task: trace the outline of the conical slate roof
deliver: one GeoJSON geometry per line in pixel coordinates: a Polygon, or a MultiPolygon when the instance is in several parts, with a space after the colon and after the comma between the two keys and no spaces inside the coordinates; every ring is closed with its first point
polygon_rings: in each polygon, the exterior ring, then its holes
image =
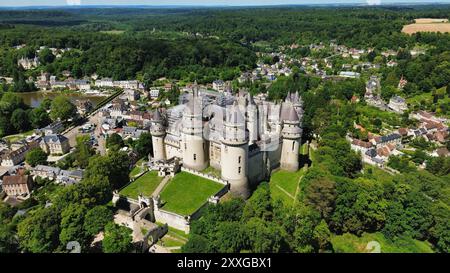
{"type": "Polygon", "coordinates": [[[231,123],[238,124],[240,124],[245,123],[245,119],[244,116],[239,109],[238,105],[235,101],[232,107],[230,107],[227,121],[231,123]]]}
{"type": "Polygon", "coordinates": [[[161,113],[160,113],[159,109],[156,109],[154,112],[152,119],[154,121],[161,121],[162,119],[161,113]]]}
{"type": "Polygon", "coordinates": [[[297,113],[293,107],[290,107],[290,109],[287,119],[288,121],[292,121],[294,122],[299,121],[299,118],[297,113]]]}

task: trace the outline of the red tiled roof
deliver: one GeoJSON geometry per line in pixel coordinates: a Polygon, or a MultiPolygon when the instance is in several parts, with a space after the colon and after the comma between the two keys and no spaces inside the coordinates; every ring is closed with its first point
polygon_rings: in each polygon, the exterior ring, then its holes
{"type": "Polygon", "coordinates": [[[27,175],[15,175],[13,176],[5,176],[3,179],[3,185],[10,185],[27,184],[28,182],[29,176],[27,175]]]}

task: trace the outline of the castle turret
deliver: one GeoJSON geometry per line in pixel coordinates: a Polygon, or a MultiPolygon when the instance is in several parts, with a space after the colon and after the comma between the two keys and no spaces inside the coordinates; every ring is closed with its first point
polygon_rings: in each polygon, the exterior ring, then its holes
{"type": "Polygon", "coordinates": [[[192,97],[187,104],[186,110],[183,114],[180,146],[183,159],[183,166],[189,168],[200,171],[204,169],[208,166],[208,147],[207,142],[203,137],[202,105],[201,100],[197,97],[197,93],[195,91],[192,97]]]}
{"type": "Polygon", "coordinates": [[[222,178],[230,183],[230,191],[234,194],[244,198],[248,198],[250,194],[250,190],[247,177],[248,169],[248,134],[245,127],[245,119],[236,102],[233,106],[228,109],[226,119],[224,126],[224,134],[222,142],[221,157],[221,174],[222,178]]]}
{"type": "Polygon", "coordinates": [[[280,163],[281,165],[281,169],[294,172],[299,169],[299,152],[301,137],[302,132],[300,126],[300,121],[297,113],[291,103],[287,108],[285,112],[286,116],[282,116],[284,121],[282,132],[282,136],[283,140],[282,145],[282,150],[280,163]]]}
{"type": "Polygon", "coordinates": [[[159,110],[157,109],[154,113],[151,122],[151,127],[150,131],[152,136],[152,143],[154,159],[157,161],[162,160],[166,160],[166,157],[164,140],[166,133],[166,128],[165,128],[163,119],[159,110]]]}
{"type": "Polygon", "coordinates": [[[254,143],[254,142],[258,141],[259,136],[258,131],[259,125],[258,114],[258,110],[257,106],[254,101],[252,96],[249,92],[248,96],[247,115],[247,127],[249,131],[249,139],[250,143],[254,143]]]}

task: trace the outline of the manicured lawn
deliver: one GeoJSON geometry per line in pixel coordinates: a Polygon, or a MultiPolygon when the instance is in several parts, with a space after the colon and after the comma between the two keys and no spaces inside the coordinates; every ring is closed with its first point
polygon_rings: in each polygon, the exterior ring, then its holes
{"type": "Polygon", "coordinates": [[[174,177],[165,187],[161,193],[161,199],[164,204],[163,209],[183,215],[190,215],[203,205],[211,195],[213,195],[225,186],[223,185],[186,172],[181,172],[174,177]]]}
{"type": "Polygon", "coordinates": [[[131,183],[120,191],[120,194],[133,198],[138,198],[138,196],[141,192],[144,196],[151,196],[151,195],[155,190],[162,180],[163,178],[162,177],[158,177],[158,175],[156,171],[150,171],[152,172],[148,172],[135,181],[131,183]]]}
{"type": "Polygon", "coordinates": [[[296,191],[299,183],[300,178],[304,173],[304,167],[298,171],[294,173],[282,170],[276,171],[278,172],[273,173],[269,184],[271,192],[272,199],[280,199],[287,205],[292,205],[295,198],[296,191]]]}
{"type": "Polygon", "coordinates": [[[209,166],[209,167],[202,171],[202,173],[208,174],[213,176],[219,178],[221,177],[221,173],[220,170],[214,169],[213,167],[209,166]]]}
{"type": "Polygon", "coordinates": [[[141,159],[136,163],[134,168],[131,171],[129,175],[131,179],[132,178],[136,176],[142,172],[143,170],[143,168],[141,166],[144,161],[145,163],[145,159],[143,159],[145,158],[141,159]]]}
{"type": "Polygon", "coordinates": [[[367,244],[372,241],[377,241],[380,245],[380,249],[382,253],[432,253],[433,251],[428,242],[421,241],[406,237],[399,238],[394,241],[391,241],[385,237],[382,233],[378,232],[374,233],[364,233],[361,237],[348,233],[341,235],[332,235],[331,242],[336,253],[366,253],[371,251],[366,249],[367,244]]]}
{"type": "Polygon", "coordinates": [[[29,136],[33,135],[34,131],[34,129],[26,132],[13,135],[11,135],[3,137],[3,139],[7,141],[14,142],[25,138],[29,136]]]}
{"type": "Polygon", "coordinates": [[[129,175],[131,179],[132,178],[136,176],[142,172],[142,168],[139,166],[135,166],[132,170],[129,175]]]}

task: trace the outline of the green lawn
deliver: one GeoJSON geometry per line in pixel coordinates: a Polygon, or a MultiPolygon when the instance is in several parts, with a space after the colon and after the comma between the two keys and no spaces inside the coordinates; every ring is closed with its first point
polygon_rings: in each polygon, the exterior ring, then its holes
{"type": "Polygon", "coordinates": [[[131,171],[129,175],[130,178],[132,178],[136,176],[142,172],[143,171],[143,167],[142,169],[141,165],[144,161],[145,163],[145,158],[140,159],[137,163],[136,163],[134,168],[131,171]]]}
{"type": "Polygon", "coordinates": [[[209,166],[209,167],[202,171],[202,173],[208,174],[213,176],[219,178],[221,177],[221,173],[220,170],[214,169],[213,167],[209,166]]]}
{"type": "Polygon", "coordinates": [[[305,169],[303,168],[298,171],[294,173],[283,170],[279,170],[271,175],[271,179],[269,183],[272,197],[273,200],[277,199],[281,199],[286,205],[292,205],[294,200],[295,200],[295,196],[297,188],[300,178],[304,173],[305,169]]]}
{"type": "Polygon", "coordinates": [[[13,135],[11,135],[3,137],[4,140],[7,141],[14,142],[25,138],[29,136],[33,135],[34,131],[34,129],[26,132],[13,135]]]}
{"type": "Polygon", "coordinates": [[[141,192],[144,196],[151,196],[151,195],[155,190],[162,180],[163,178],[162,177],[158,177],[158,175],[156,171],[150,171],[152,172],[148,172],[133,182],[128,185],[120,191],[120,194],[127,196],[131,198],[138,198],[138,196],[141,192]]]}
{"type": "Polygon", "coordinates": [[[434,112],[439,116],[449,117],[449,110],[443,112],[440,106],[444,106],[450,104],[450,97],[446,93],[446,88],[445,86],[435,91],[436,93],[441,95],[436,104],[433,101],[433,96],[432,92],[424,93],[413,96],[406,99],[407,103],[409,104],[411,109],[421,109],[434,112]]]}
{"type": "Polygon", "coordinates": [[[213,195],[225,186],[223,185],[186,172],[181,172],[174,177],[165,187],[161,193],[161,199],[164,204],[163,209],[183,215],[190,215],[203,205],[211,195],[213,195]]]}
{"type": "Polygon", "coordinates": [[[401,119],[400,115],[390,112],[381,110],[375,107],[369,105],[365,105],[357,104],[356,109],[359,115],[359,123],[364,127],[370,131],[374,131],[373,120],[379,118],[383,124],[382,128],[400,126],[401,124],[401,119]]]}
{"type": "Polygon", "coordinates": [[[369,179],[372,179],[376,181],[383,182],[391,182],[393,178],[393,174],[392,176],[391,174],[376,166],[374,166],[367,164],[363,164],[364,176],[365,177],[369,179]],[[371,174],[370,172],[369,170],[371,170],[371,174]]]}
{"type": "Polygon", "coordinates": [[[399,238],[394,241],[391,241],[385,237],[381,232],[377,232],[375,233],[364,233],[361,237],[348,233],[341,235],[333,235],[331,241],[335,252],[340,253],[361,253],[370,252],[370,250],[366,250],[367,244],[372,241],[377,241],[380,245],[380,249],[382,253],[432,253],[433,251],[428,242],[421,241],[406,237],[399,238]]]}

